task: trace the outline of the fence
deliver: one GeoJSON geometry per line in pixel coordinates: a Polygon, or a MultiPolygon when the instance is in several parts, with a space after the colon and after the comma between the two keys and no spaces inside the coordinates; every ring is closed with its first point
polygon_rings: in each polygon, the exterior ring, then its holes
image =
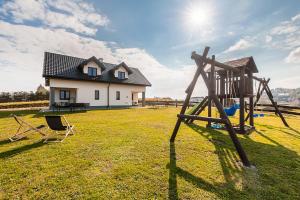
{"type": "MultiPolygon", "coordinates": [[[[173,100],[169,101],[157,100],[149,100],[151,101],[146,100],[145,103],[146,106],[161,107],[165,107],[172,106],[179,107],[183,105],[184,101],[182,100],[173,100]]],[[[190,102],[188,106],[192,106],[196,104],[196,102],[190,102]]],[[[139,100],[139,104],[140,104],[143,102],[139,100]]]]}
{"type": "MultiPolygon", "coordinates": [[[[300,107],[298,106],[282,105],[277,105],[281,113],[288,114],[296,115],[300,115],[300,107]]],[[[254,111],[271,112],[275,112],[275,110],[273,106],[271,105],[273,104],[257,104],[257,107],[255,107],[254,111]]]]}
{"type": "MultiPolygon", "coordinates": [[[[166,107],[171,106],[180,107],[182,106],[184,102],[183,100],[165,101],[161,101],[157,100],[158,101],[153,100],[149,101],[146,100],[145,102],[146,106],[159,107],[166,107]]],[[[300,107],[298,106],[282,105],[278,105],[279,110],[283,113],[285,114],[300,115],[300,107]]],[[[257,104],[257,105],[254,110],[256,111],[269,112],[275,112],[275,110],[272,104],[257,104]]],[[[188,106],[192,106],[196,104],[195,102],[191,102],[188,106]]],[[[140,100],[139,103],[141,103],[140,100]]]]}

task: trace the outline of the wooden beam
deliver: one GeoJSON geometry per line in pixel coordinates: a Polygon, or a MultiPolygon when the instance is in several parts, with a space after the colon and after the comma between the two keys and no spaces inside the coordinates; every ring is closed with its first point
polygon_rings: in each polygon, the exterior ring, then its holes
{"type": "MultiPolygon", "coordinates": [[[[182,107],[180,114],[184,114],[186,110],[188,105],[193,91],[196,83],[200,74],[204,67],[204,63],[202,60],[197,67],[197,69],[192,81],[189,87],[189,89],[187,93],[186,98],[182,107]]],[[[178,131],[181,123],[181,118],[178,118],[173,131],[172,135],[170,139],[170,142],[174,142],[178,131]]],[[[204,58],[208,55],[209,47],[205,47],[202,57],[204,57],[204,58]]]]}
{"type": "Polygon", "coordinates": [[[196,115],[192,115],[178,114],[177,116],[182,119],[187,119],[200,120],[202,121],[213,122],[227,124],[227,121],[221,118],[205,117],[196,115]]]}
{"type": "MultiPolygon", "coordinates": [[[[212,103],[211,103],[212,101],[211,96],[212,90],[212,86],[211,82],[212,80],[212,76],[213,76],[211,72],[209,72],[208,75],[208,77],[210,81],[210,86],[208,88],[208,106],[207,104],[208,108],[207,115],[210,119],[212,112],[211,112],[212,110],[212,103]]],[[[211,127],[211,121],[208,121],[207,127],[211,127]]]]}
{"type": "MultiPolygon", "coordinates": [[[[207,105],[208,107],[208,97],[205,102],[200,106],[202,107],[198,107],[200,108],[192,115],[200,115],[203,110],[204,110],[207,105]]],[[[195,120],[191,119],[186,122],[188,123],[193,123],[193,121],[195,120]]]]}
{"type": "MultiPolygon", "coordinates": [[[[218,67],[228,70],[231,70],[238,73],[239,71],[240,73],[239,69],[236,68],[232,66],[216,61],[214,61],[215,63],[215,66],[218,67]]],[[[192,55],[192,59],[194,59],[194,60],[196,59],[203,60],[201,61],[207,63],[212,64],[213,62],[213,61],[212,59],[204,57],[200,55],[195,52],[193,52],[192,55]]]]}
{"type": "MultiPolygon", "coordinates": [[[[254,103],[253,107],[254,109],[257,104],[260,98],[263,93],[264,89],[265,91],[265,87],[262,83],[264,82],[262,80],[259,85],[257,93],[255,102],[254,103]],[[261,87],[262,85],[262,89],[261,87]]],[[[246,122],[249,118],[250,117],[250,113],[248,113],[245,119],[246,122]]],[[[269,79],[266,81],[265,82],[267,83],[271,80],[269,79]]]]}
{"type": "Polygon", "coordinates": [[[276,104],[273,98],[273,96],[269,87],[267,83],[266,82],[262,82],[262,83],[265,87],[265,90],[272,104],[276,111],[276,112],[279,116],[286,127],[290,127],[289,126],[282,114],[278,108],[277,103],[276,104]]]}
{"type": "Polygon", "coordinates": [[[240,77],[240,84],[239,88],[240,98],[239,97],[240,101],[240,111],[239,115],[240,113],[239,120],[239,127],[241,132],[244,133],[245,129],[245,120],[244,122],[245,118],[245,102],[244,98],[245,88],[245,68],[242,68],[240,74],[241,74],[240,77]]]}
{"type": "MultiPolygon", "coordinates": [[[[220,117],[225,120],[226,120],[226,127],[228,131],[230,137],[238,153],[238,154],[244,165],[250,167],[251,164],[250,163],[245,152],[244,151],[241,145],[230,121],[224,110],[224,109],[218,98],[216,94],[212,94],[211,96],[220,114],[220,117]]],[[[203,64],[203,60],[201,60],[201,58],[192,55],[192,59],[194,59],[198,67],[199,70],[200,68],[200,73],[202,77],[207,88],[209,88],[209,80],[203,68],[201,68],[202,64],[203,64]]]]}
{"type": "MultiPolygon", "coordinates": [[[[250,126],[254,126],[254,116],[253,118],[254,110],[254,106],[253,97],[254,96],[250,96],[249,99],[249,107],[250,123],[249,121],[250,126]]],[[[253,95],[253,73],[251,72],[249,72],[248,76],[249,74],[249,76],[250,82],[249,80],[250,84],[250,93],[253,95]]]]}
{"type": "Polygon", "coordinates": [[[204,105],[208,98],[208,96],[207,96],[204,98],[203,99],[193,111],[192,113],[191,111],[191,115],[195,115],[193,114],[197,113],[198,110],[204,105]]]}
{"type": "Polygon", "coordinates": [[[255,76],[252,76],[252,78],[260,82],[264,81],[263,80],[262,78],[259,78],[255,76]]]}

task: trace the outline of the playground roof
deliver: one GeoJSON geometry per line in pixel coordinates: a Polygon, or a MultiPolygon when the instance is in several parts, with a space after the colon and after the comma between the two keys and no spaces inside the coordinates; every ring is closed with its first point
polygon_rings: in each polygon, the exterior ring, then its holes
{"type": "MultiPolygon", "coordinates": [[[[256,65],[252,56],[250,57],[246,57],[237,59],[224,62],[224,64],[225,64],[234,68],[240,68],[245,67],[245,69],[246,73],[250,71],[253,73],[258,73],[258,70],[256,65]]],[[[214,69],[217,71],[226,71],[223,68],[217,67],[214,69]]],[[[210,71],[210,67],[209,65],[206,69],[206,72],[208,72],[210,71]]]]}

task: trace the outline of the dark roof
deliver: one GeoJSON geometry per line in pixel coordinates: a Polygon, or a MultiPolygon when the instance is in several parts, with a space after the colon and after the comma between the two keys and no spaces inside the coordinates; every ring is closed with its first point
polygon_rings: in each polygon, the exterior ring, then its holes
{"type": "Polygon", "coordinates": [[[239,68],[240,67],[245,67],[247,72],[247,70],[249,70],[253,72],[254,73],[258,73],[258,70],[256,65],[252,56],[250,57],[246,57],[234,60],[229,60],[231,61],[224,62],[224,64],[230,65],[230,66],[239,68]]]}
{"type": "Polygon", "coordinates": [[[105,70],[105,67],[102,62],[101,62],[94,56],[90,57],[89,59],[87,59],[81,63],[78,67],[82,69],[83,69],[84,66],[90,62],[94,62],[101,68],[101,72],[105,70]]]}
{"type": "Polygon", "coordinates": [[[114,73],[114,71],[121,67],[123,67],[127,70],[128,74],[129,74],[133,73],[131,69],[123,62],[113,67],[110,71],[113,73],[114,73]]]}
{"type": "MultiPolygon", "coordinates": [[[[256,65],[252,56],[250,57],[246,57],[238,59],[227,61],[223,63],[230,66],[231,66],[235,68],[240,68],[245,67],[246,72],[250,71],[254,73],[258,73],[258,70],[256,65]]],[[[218,67],[214,70],[219,71],[224,71],[224,69],[218,67]]],[[[209,66],[204,70],[207,72],[211,71],[210,70],[210,66],[209,66]]]]}
{"type": "Polygon", "coordinates": [[[129,84],[136,85],[151,86],[151,84],[139,70],[135,68],[128,67],[131,72],[128,76],[128,78],[123,80],[116,78],[109,72],[117,66],[117,64],[114,64],[102,62],[101,63],[104,67],[101,75],[94,77],[89,76],[86,74],[82,73],[81,66],[89,60],[93,60],[96,58],[93,57],[86,59],[48,52],[45,52],[44,56],[43,73],[43,77],[50,78],[68,79],[79,80],[93,81],[111,83],[129,84]]]}

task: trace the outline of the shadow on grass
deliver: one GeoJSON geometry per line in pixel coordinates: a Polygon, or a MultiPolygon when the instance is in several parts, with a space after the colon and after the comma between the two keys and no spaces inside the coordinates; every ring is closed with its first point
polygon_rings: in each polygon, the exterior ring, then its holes
{"type": "Polygon", "coordinates": [[[293,128],[289,127],[289,129],[296,133],[300,135],[300,131],[297,130],[293,128]]]}
{"type": "Polygon", "coordinates": [[[0,145],[4,145],[9,143],[12,142],[8,139],[4,139],[6,140],[1,140],[0,143],[0,145]]]}
{"type": "MultiPolygon", "coordinates": [[[[0,146],[3,145],[7,144],[12,143],[9,139],[5,139],[0,141],[0,146]]],[[[24,137],[20,139],[17,141],[21,141],[28,140],[28,138],[26,137],[24,137]]]]}
{"type": "Polygon", "coordinates": [[[176,165],[176,157],[175,144],[171,142],[170,143],[170,162],[168,166],[169,170],[169,199],[174,200],[175,200],[179,199],[178,195],[177,182],[177,176],[179,176],[183,178],[187,181],[191,183],[199,188],[216,193],[221,192],[223,190],[217,191],[219,186],[213,185],[200,178],[195,176],[189,172],[181,168],[176,165]]]}
{"type": "Polygon", "coordinates": [[[14,149],[3,152],[0,153],[0,159],[9,158],[7,157],[12,157],[19,154],[32,149],[38,148],[46,144],[47,143],[43,143],[43,141],[39,141],[39,142],[34,143],[19,147],[18,147],[14,149]]]}
{"type": "Polygon", "coordinates": [[[176,162],[176,151],[174,143],[170,143],[170,161],[167,166],[169,169],[169,199],[180,199],[178,192],[177,178],[178,176],[190,183],[203,190],[213,193],[219,198],[242,199],[240,198],[253,199],[259,199],[270,198],[275,196],[280,199],[291,198],[297,198],[299,194],[298,189],[298,184],[300,181],[300,177],[294,175],[300,172],[300,161],[299,156],[296,152],[289,150],[261,132],[256,132],[274,144],[272,145],[252,141],[249,137],[239,138],[242,145],[248,155],[250,161],[257,166],[258,170],[254,169],[245,168],[241,166],[233,145],[229,136],[217,130],[209,129],[193,124],[188,126],[210,141],[215,147],[222,169],[225,181],[224,183],[208,182],[200,177],[198,177],[178,166],[176,162]],[[241,187],[237,188],[238,183],[241,187]]]}
{"type": "Polygon", "coordinates": [[[300,132],[297,130],[293,128],[289,127],[278,127],[270,125],[259,125],[261,126],[271,130],[276,130],[291,136],[296,138],[299,139],[300,139],[300,132]],[[290,131],[292,132],[289,132],[290,131]]]}

